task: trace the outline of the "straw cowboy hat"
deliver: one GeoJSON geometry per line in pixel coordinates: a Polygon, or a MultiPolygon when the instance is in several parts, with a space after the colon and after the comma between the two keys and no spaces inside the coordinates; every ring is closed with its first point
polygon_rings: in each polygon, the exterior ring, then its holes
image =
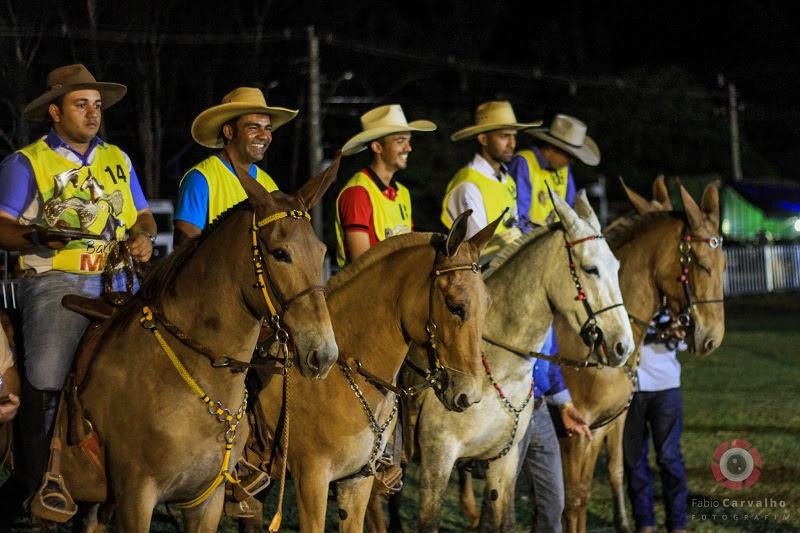
{"type": "Polygon", "coordinates": [[[600,161],[600,151],[593,139],[586,135],[587,127],[582,121],[570,116],[559,114],[554,117],[549,128],[545,129],[531,130],[526,132],[574,156],[587,165],[592,166],[598,165],[600,161]]]}
{"type": "Polygon", "coordinates": [[[361,118],[362,132],[356,135],[346,142],[342,149],[343,155],[352,155],[363,151],[369,143],[384,136],[407,131],[435,131],[437,127],[433,122],[426,120],[419,120],[408,123],[400,105],[393,104],[379,107],[364,113],[361,118]]]}
{"type": "Polygon", "coordinates": [[[126,87],[120,84],[104,82],[97,82],[93,75],[81,63],[60,67],[50,72],[47,78],[47,91],[27,105],[22,113],[25,118],[36,121],[45,121],[49,119],[48,106],[61,96],[74,91],[88,89],[98,90],[101,95],[103,109],[109,108],[123,98],[127,91],[126,87]]]}
{"type": "Polygon", "coordinates": [[[543,121],[537,121],[533,123],[518,123],[511,105],[508,101],[491,101],[480,104],[477,108],[475,115],[475,125],[459,130],[451,135],[451,140],[458,141],[476,136],[478,134],[501,129],[511,129],[518,130],[540,126],[543,121]]]}
{"type": "Polygon", "coordinates": [[[191,129],[193,139],[201,145],[210,148],[221,148],[223,145],[221,129],[226,122],[247,114],[262,114],[269,115],[273,131],[291,120],[298,114],[298,110],[267,106],[265,98],[260,88],[240,87],[224,96],[221,104],[205,110],[198,115],[193,122],[191,129]]]}

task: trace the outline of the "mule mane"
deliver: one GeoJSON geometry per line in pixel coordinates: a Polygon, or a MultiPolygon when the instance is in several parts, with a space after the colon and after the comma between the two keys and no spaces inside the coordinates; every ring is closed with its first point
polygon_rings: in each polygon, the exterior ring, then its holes
{"type": "Polygon", "coordinates": [[[614,249],[623,244],[630,241],[649,227],[653,223],[661,220],[672,219],[685,220],[685,216],[682,212],[668,211],[656,211],[643,214],[637,214],[619,219],[604,230],[604,235],[608,243],[610,248],[614,249]]]}
{"type": "Polygon", "coordinates": [[[431,246],[444,241],[445,237],[440,233],[412,232],[406,234],[398,235],[381,242],[379,246],[374,246],[369,249],[351,264],[331,278],[325,286],[326,295],[341,288],[363,271],[382,259],[402,249],[426,245],[431,246]]]}
{"type": "Polygon", "coordinates": [[[167,290],[174,286],[174,281],[183,266],[205,240],[213,232],[235,213],[248,208],[252,210],[252,208],[246,199],[225,211],[195,238],[190,239],[183,245],[179,247],[171,254],[162,260],[148,272],[141,286],[140,293],[147,302],[155,304],[159,303],[167,290]]]}
{"type": "Polygon", "coordinates": [[[489,268],[484,274],[484,279],[488,278],[523,248],[544,235],[548,234],[552,231],[561,227],[561,223],[550,224],[552,225],[539,226],[524,234],[520,238],[504,247],[489,264],[489,268]]]}

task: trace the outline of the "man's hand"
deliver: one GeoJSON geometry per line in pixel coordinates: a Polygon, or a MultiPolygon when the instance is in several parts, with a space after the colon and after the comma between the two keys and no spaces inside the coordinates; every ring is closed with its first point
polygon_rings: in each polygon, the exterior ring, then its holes
{"type": "Polygon", "coordinates": [[[0,397],[0,423],[8,422],[16,416],[20,403],[19,397],[13,394],[10,394],[6,397],[0,397]]]}
{"type": "Polygon", "coordinates": [[[150,237],[146,232],[140,232],[127,240],[128,247],[132,257],[139,262],[146,262],[151,258],[153,250],[153,242],[150,237]]]}
{"type": "Polygon", "coordinates": [[[577,433],[584,434],[591,442],[592,438],[592,432],[579,411],[574,406],[570,401],[564,408],[561,408],[561,414],[563,423],[567,432],[567,436],[570,437],[577,433]]]}

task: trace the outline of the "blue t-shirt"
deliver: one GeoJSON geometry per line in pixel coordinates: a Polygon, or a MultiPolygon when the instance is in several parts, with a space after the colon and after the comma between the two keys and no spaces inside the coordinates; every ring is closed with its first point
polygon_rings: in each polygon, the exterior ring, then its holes
{"type": "MultiPolygon", "coordinates": [[[[179,195],[174,220],[180,220],[190,223],[204,230],[208,224],[209,188],[206,178],[198,169],[192,168],[181,181],[179,195]]],[[[217,155],[211,157],[217,157],[234,176],[237,176],[230,164],[217,155]]],[[[256,180],[257,174],[257,169],[255,164],[251,164],[248,174],[256,180]]]]}

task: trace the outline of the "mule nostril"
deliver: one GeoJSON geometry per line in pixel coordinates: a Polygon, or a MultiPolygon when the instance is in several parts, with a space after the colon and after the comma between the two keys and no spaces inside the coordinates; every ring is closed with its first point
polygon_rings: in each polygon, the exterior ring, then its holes
{"type": "Polygon", "coordinates": [[[465,409],[470,405],[468,398],[466,394],[460,394],[456,399],[456,406],[460,408],[465,409]]]}
{"type": "Polygon", "coordinates": [[[707,352],[713,350],[715,346],[715,342],[714,339],[709,339],[705,344],[705,348],[707,352]]]}
{"type": "Polygon", "coordinates": [[[308,365],[309,369],[313,372],[318,372],[320,368],[319,355],[317,350],[314,350],[310,355],[307,360],[308,365]]]}
{"type": "Polygon", "coordinates": [[[616,354],[620,358],[624,356],[627,350],[625,345],[621,342],[619,342],[614,345],[614,350],[616,354]]]}

